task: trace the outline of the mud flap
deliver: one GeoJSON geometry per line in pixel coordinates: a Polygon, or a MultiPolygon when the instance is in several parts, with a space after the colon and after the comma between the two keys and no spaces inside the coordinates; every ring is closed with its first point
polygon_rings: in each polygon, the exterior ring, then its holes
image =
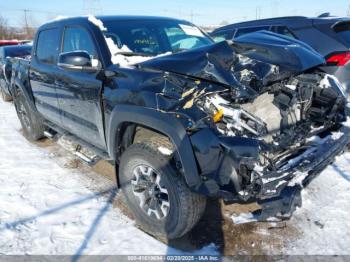
{"type": "Polygon", "coordinates": [[[298,186],[288,187],[284,188],[279,196],[274,198],[264,200],[260,200],[257,202],[262,208],[252,212],[253,218],[254,216],[255,221],[270,221],[274,218],[281,219],[286,219],[290,218],[293,213],[296,209],[296,207],[301,207],[302,203],[301,194],[301,186],[297,185],[298,186]]]}

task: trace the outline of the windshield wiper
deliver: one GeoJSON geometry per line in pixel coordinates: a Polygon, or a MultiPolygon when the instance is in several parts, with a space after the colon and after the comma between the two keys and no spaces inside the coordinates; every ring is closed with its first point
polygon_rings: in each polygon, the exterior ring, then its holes
{"type": "Polygon", "coordinates": [[[120,54],[118,55],[131,56],[145,56],[150,57],[154,55],[152,55],[147,53],[137,52],[118,52],[114,55],[116,55],[120,54]]]}

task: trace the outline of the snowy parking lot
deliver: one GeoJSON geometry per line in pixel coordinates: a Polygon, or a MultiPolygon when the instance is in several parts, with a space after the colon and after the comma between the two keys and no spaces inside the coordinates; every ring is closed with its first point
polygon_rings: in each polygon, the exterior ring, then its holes
{"type": "MultiPolygon", "coordinates": [[[[113,204],[119,193],[111,180],[81,163],[79,164],[71,153],[61,148],[57,143],[49,142],[30,143],[22,135],[13,104],[0,101],[0,254],[67,254],[71,255],[92,254],[156,254],[160,255],[188,253],[203,254],[215,254],[222,253],[226,255],[239,254],[312,254],[345,255],[350,253],[350,152],[338,157],[335,163],[322,172],[303,192],[303,207],[297,210],[291,220],[278,223],[254,223],[242,225],[234,225],[231,219],[233,210],[222,206],[215,211],[221,213],[220,226],[214,227],[206,226],[204,220],[180,244],[176,242],[167,244],[157,240],[137,228],[132,220],[125,215],[119,206],[113,204]],[[206,241],[195,240],[194,234],[201,231],[206,241]],[[221,232],[208,232],[208,229],[221,232]],[[205,226],[207,230],[200,229],[205,226]]],[[[213,216],[213,211],[207,210],[208,214],[213,216]]]]}

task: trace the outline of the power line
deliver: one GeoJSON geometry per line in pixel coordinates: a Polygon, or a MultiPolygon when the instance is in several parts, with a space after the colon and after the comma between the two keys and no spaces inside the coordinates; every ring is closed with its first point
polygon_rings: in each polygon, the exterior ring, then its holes
{"type": "Polygon", "coordinates": [[[11,8],[0,6],[0,10],[3,11],[11,11],[20,12],[24,12],[24,10],[26,10],[26,12],[36,13],[51,14],[52,14],[56,15],[60,13],[63,13],[71,15],[77,14],[76,13],[64,11],[47,11],[41,10],[35,9],[37,10],[32,9],[21,9],[11,8]]]}

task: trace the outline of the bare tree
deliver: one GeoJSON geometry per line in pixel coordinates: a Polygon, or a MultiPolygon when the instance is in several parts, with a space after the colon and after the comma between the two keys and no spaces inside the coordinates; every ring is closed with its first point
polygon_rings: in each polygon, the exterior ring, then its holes
{"type": "Polygon", "coordinates": [[[9,26],[7,20],[3,17],[0,14],[0,39],[4,40],[19,39],[25,39],[26,37],[27,36],[23,35],[23,31],[21,28],[17,28],[9,26]]]}
{"type": "Polygon", "coordinates": [[[30,12],[30,10],[24,9],[23,11],[23,15],[21,23],[23,25],[21,29],[20,27],[21,34],[20,38],[23,39],[32,39],[35,33],[36,29],[36,22],[33,18],[30,12]]]}
{"type": "Polygon", "coordinates": [[[0,39],[6,39],[8,34],[8,27],[6,19],[4,18],[0,15],[0,39]]]}

